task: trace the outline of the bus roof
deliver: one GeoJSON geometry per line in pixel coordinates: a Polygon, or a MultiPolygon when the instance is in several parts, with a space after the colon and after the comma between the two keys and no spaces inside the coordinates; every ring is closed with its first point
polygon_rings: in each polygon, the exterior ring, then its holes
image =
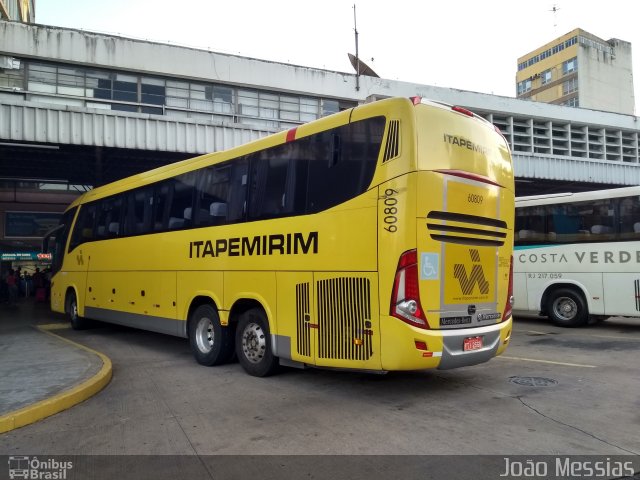
{"type": "Polygon", "coordinates": [[[572,193],[568,192],[543,195],[525,196],[516,198],[516,207],[531,206],[575,202],[632,196],[640,196],[640,186],[633,186],[631,187],[625,187],[572,193]]]}

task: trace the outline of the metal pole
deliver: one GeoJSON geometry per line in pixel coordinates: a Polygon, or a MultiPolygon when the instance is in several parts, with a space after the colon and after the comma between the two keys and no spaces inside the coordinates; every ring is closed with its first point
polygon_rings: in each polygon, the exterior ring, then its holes
{"type": "Polygon", "coordinates": [[[353,7],[354,13],[354,22],[355,42],[355,46],[356,68],[356,90],[359,91],[360,89],[359,83],[360,69],[360,65],[358,49],[358,34],[356,20],[356,6],[354,3],[353,7]]]}

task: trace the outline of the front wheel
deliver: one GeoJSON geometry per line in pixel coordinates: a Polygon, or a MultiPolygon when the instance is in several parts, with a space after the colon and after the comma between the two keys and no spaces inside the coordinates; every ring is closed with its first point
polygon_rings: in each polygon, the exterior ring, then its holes
{"type": "Polygon", "coordinates": [[[562,288],[552,292],[549,297],[547,304],[547,312],[551,321],[559,326],[566,327],[572,327],[581,326],[587,323],[589,316],[586,302],[582,294],[571,288],[562,288]]]}
{"type": "Polygon", "coordinates": [[[74,290],[70,290],[67,295],[65,303],[65,311],[73,329],[76,330],[81,330],[87,328],[87,321],[83,318],[79,316],[78,311],[78,304],[76,294],[74,290]]]}
{"type": "Polygon", "coordinates": [[[191,349],[197,362],[203,365],[208,366],[218,365],[228,362],[233,355],[233,337],[232,332],[229,327],[223,327],[220,323],[219,316],[216,309],[212,305],[207,304],[199,306],[195,309],[190,319],[189,326],[189,337],[191,349]]]}
{"type": "Polygon", "coordinates": [[[279,364],[278,359],[273,354],[268,323],[265,313],[260,308],[253,308],[243,313],[240,318],[236,332],[236,350],[240,364],[246,372],[253,376],[262,377],[268,376],[274,374],[278,370],[279,364]]]}

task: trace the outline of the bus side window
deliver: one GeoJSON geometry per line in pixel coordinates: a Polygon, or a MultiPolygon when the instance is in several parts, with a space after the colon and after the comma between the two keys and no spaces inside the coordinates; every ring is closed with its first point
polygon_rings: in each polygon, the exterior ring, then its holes
{"type": "Polygon", "coordinates": [[[98,202],[98,217],[96,233],[96,239],[103,239],[117,236],[121,234],[121,216],[123,199],[122,195],[106,198],[98,202]]]}
{"type": "Polygon", "coordinates": [[[230,175],[232,168],[232,164],[225,163],[206,168],[202,172],[202,180],[197,191],[197,196],[195,208],[198,215],[194,217],[194,224],[200,226],[219,225],[227,223],[227,206],[229,194],[230,175]]]}
{"type": "Polygon", "coordinates": [[[318,134],[322,136],[320,143],[324,144],[327,148],[317,150],[310,157],[308,176],[307,203],[306,213],[315,213],[335,206],[365,192],[369,186],[373,177],[379,153],[385,126],[385,117],[374,117],[365,120],[354,122],[344,126],[318,134]]]}
{"type": "Polygon", "coordinates": [[[248,161],[245,157],[234,161],[231,166],[227,204],[227,222],[231,223],[245,220],[245,214],[246,216],[248,173],[248,161]]]}
{"type": "Polygon", "coordinates": [[[132,191],[127,195],[125,207],[124,226],[123,235],[137,235],[149,232],[151,228],[153,187],[144,187],[132,191]]]}
{"type": "Polygon", "coordinates": [[[627,238],[636,238],[640,232],[640,202],[638,197],[626,197],[619,200],[619,220],[620,232],[623,234],[633,234],[631,235],[623,235],[627,238]]]}
{"type": "Polygon", "coordinates": [[[597,235],[608,235],[610,236],[615,233],[614,218],[614,212],[610,200],[604,200],[602,201],[596,201],[593,206],[593,213],[591,220],[590,233],[597,235]]]}
{"type": "Polygon", "coordinates": [[[153,226],[152,230],[156,232],[166,230],[168,222],[168,207],[170,204],[171,198],[173,194],[173,189],[170,189],[170,181],[166,180],[158,183],[154,186],[154,192],[152,204],[152,222],[153,226]]]}
{"type": "Polygon", "coordinates": [[[95,236],[94,233],[94,228],[96,213],[96,202],[87,204],[81,206],[77,221],[76,220],[69,247],[69,253],[71,251],[83,243],[93,240],[95,236]]]}
{"type": "Polygon", "coordinates": [[[287,175],[289,164],[288,152],[283,147],[288,147],[289,143],[278,147],[250,155],[250,179],[251,184],[249,195],[250,202],[248,215],[250,219],[274,218],[285,215],[284,211],[287,175]]]}
{"type": "Polygon", "coordinates": [[[193,212],[195,185],[197,178],[197,172],[192,172],[178,176],[174,179],[170,180],[173,192],[169,206],[169,216],[167,228],[170,229],[190,228],[193,224],[193,212]]]}

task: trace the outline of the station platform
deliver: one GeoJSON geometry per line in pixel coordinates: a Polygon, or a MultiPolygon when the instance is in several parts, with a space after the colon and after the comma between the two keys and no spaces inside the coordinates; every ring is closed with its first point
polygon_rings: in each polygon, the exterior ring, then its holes
{"type": "Polygon", "coordinates": [[[14,305],[0,304],[0,433],[24,426],[64,410],[85,400],[105,387],[111,379],[111,361],[103,354],[66,339],[56,333],[69,327],[63,316],[50,311],[48,303],[37,303],[33,298],[21,298],[14,305]]]}

